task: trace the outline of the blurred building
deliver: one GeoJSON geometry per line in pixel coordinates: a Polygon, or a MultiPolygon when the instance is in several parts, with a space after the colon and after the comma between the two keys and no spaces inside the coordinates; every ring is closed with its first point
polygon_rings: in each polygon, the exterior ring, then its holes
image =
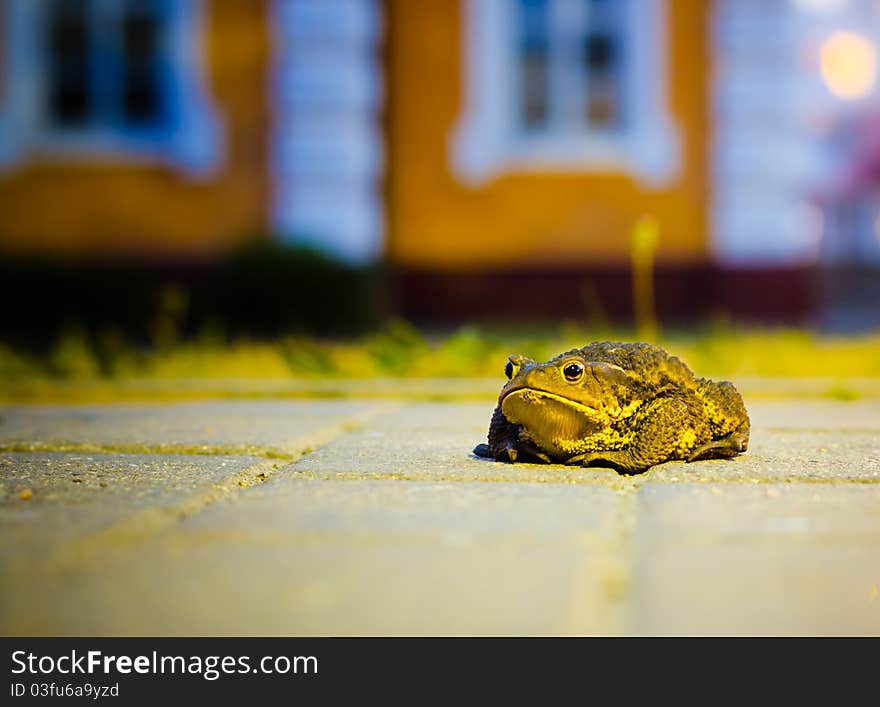
{"type": "Polygon", "coordinates": [[[821,294],[816,268],[880,262],[878,185],[861,146],[878,144],[877,40],[880,36],[879,4],[864,0],[112,0],[2,0],[2,102],[0,106],[0,247],[4,252],[157,259],[206,257],[261,238],[308,243],[356,264],[384,259],[393,265],[403,313],[438,317],[510,311],[579,316],[588,310],[629,313],[630,234],[637,220],[648,214],[659,224],[656,291],[660,312],[804,315],[813,311],[821,294]]]}
{"type": "Polygon", "coordinates": [[[217,250],[264,231],[270,182],[267,138],[270,53],[267,38],[267,16],[262,3],[185,0],[133,1],[109,0],[3,0],[3,99],[0,117],[0,240],[7,250],[133,256],[178,256],[217,250]]]}

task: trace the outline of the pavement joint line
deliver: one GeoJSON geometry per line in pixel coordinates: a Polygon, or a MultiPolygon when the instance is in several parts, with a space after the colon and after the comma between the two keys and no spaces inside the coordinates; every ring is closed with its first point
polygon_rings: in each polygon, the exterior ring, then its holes
{"type": "MultiPolygon", "coordinates": [[[[586,475],[580,478],[568,476],[560,479],[526,477],[518,478],[503,475],[481,476],[423,474],[404,471],[387,473],[304,471],[296,468],[296,463],[342,434],[357,430],[357,426],[342,425],[338,435],[303,446],[295,451],[284,452],[279,450],[242,446],[148,445],[72,443],[0,443],[0,453],[117,454],[135,454],[165,456],[239,456],[261,457],[274,462],[281,462],[300,478],[306,480],[430,482],[447,483],[479,482],[484,483],[530,483],[598,485],[620,490],[628,477],[609,469],[607,478],[586,475]]],[[[861,477],[841,478],[791,475],[775,477],[716,477],[703,476],[666,478],[663,472],[655,473],[635,476],[647,483],[663,484],[698,483],[726,485],[769,484],[860,485],[880,485],[880,477],[861,477]]],[[[544,473],[548,470],[546,465],[534,465],[544,473]]]]}
{"type": "Polygon", "coordinates": [[[153,444],[135,443],[119,443],[103,444],[84,442],[56,441],[24,441],[0,442],[0,453],[59,453],[124,454],[196,456],[248,456],[287,461],[294,461],[312,450],[309,446],[305,447],[301,450],[287,450],[275,448],[244,445],[195,445],[164,443],[153,444]]]}
{"type": "Polygon", "coordinates": [[[559,630],[565,633],[565,627],[582,624],[581,615],[586,608],[581,598],[589,593],[589,588],[598,581],[605,605],[609,607],[605,620],[606,624],[603,630],[596,632],[600,635],[623,635],[630,634],[635,621],[632,591],[637,561],[635,546],[635,536],[638,519],[637,511],[639,489],[647,483],[642,477],[625,477],[625,482],[614,490],[619,494],[619,502],[612,527],[599,541],[601,548],[585,547],[585,550],[598,549],[591,561],[582,563],[576,575],[570,600],[562,613],[562,620],[559,630]]]}
{"type": "Polygon", "coordinates": [[[216,402],[233,401],[310,401],[321,400],[371,402],[391,402],[488,403],[497,399],[497,392],[479,393],[430,393],[399,391],[356,392],[342,391],[266,394],[250,392],[226,392],[216,393],[200,391],[176,394],[162,391],[154,395],[142,394],[118,394],[112,398],[96,400],[93,395],[87,394],[78,396],[74,394],[69,395],[57,394],[51,397],[42,397],[36,395],[0,393],[0,405],[86,404],[157,403],[199,402],[204,401],[216,402]]]}
{"type": "Polygon", "coordinates": [[[299,454],[288,459],[271,458],[256,463],[197,493],[187,496],[179,504],[162,508],[155,507],[144,509],[127,518],[61,547],[49,554],[45,561],[56,566],[69,567],[92,561],[98,557],[104,548],[132,545],[141,542],[216,503],[237,497],[250,486],[266,482],[277,473],[292,466],[295,461],[343,434],[356,430],[369,419],[388,410],[387,406],[366,409],[356,415],[327,426],[310,435],[310,446],[302,449],[299,454]]]}
{"type": "Polygon", "coordinates": [[[358,430],[372,417],[398,409],[401,405],[383,404],[368,408],[341,421],[332,423],[310,435],[306,443],[285,447],[278,447],[242,444],[238,445],[187,444],[171,443],[108,443],[76,442],[64,440],[12,440],[0,441],[0,453],[47,453],[126,454],[198,456],[249,456],[289,462],[294,462],[341,435],[358,430]]]}
{"type": "MultiPolygon", "coordinates": [[[[440,378],[386,376],[364,378],[340,377],[297,378],[234,378],[222,379],[184,378],[162,379],[134,378],[118,380],[101,379],[82,381],[39,379],[8,381],[0,393],[0,404],[15,404],[79,402],[106,404],[117,402],[156,402],[194,400],[235,400],[248,399],[271,400],[345,399],[360,400],[396,400],[452,402],[482,401],[494,399],[502,381],[486,376],[440,378]]],[[[874,376],[836,377],[734,376],[734,381],[747,401],[811,400],[847,403],[855,401],[873,402],[880,398],[879,378],[874,376]]],[[[716,374],[710,377],[720,379],[730,377],[716,374]]]]}
{"type": "Polygon", "coordinates": [[[222,482],[213,484],[202,492],[188,496],[181,503],[168,507],[151,507],[138,512],[103,529],[90,534],[68,545],[64,545],[52,552],[46,559],[47,564],[68,567],[92,561],[106,548],[130,545],[141,542],[175,524],[184,518],[199,512],[211,505],[234,496],[255,482],[262,483],[284,467],[273,461],[266,460],[257,463],[230,476],[222,482]]]}

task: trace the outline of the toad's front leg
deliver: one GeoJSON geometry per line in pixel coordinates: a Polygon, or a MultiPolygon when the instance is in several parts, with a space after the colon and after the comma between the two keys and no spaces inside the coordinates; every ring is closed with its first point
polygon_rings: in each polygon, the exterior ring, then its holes
{"type": "Polygon", "coordinates": [[[479,444],[474,448],[473,453],[478,456],[509,462],[553,463],[549,456],[532,443],[522,438],[522,426],[513,424],[503,415],[499,405],[493,413],[488,435],[488,444],[479,444]]]}

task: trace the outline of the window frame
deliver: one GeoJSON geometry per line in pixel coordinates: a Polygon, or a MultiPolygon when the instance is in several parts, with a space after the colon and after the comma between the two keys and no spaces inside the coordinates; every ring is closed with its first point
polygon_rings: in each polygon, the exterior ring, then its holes
{"type": "MultiPolygon", "coordinates": [[[[562,2],[543,0],[546,10],[544,32],[529,37],[544,39],[546,58],[546,118],[543,124],[530,125],[523,112],[524,100],[522,65],[524,59],[523,48],[527,43],[520,27],[523,0],[507,0],[514,3],[515,23],[518,27],[514,32],[512,52],[513,65],[520,76],[514,82],[514,99],[517,106],[516,129],[524,138],[554,131],[577,138],[587,133],[614,135],[622,126],[612,124],[590,126],[586,116],[589,107],[592,82],[595,78],[585,64],[586,40],[595,34],[597,26],[593,24],[593,13],[596,8],[589,8],[590,0],[569,0],[562,2]]],[[[627,26],[613,26],[615,39],[619,40],[616,74],[626,70],[627,52],[619,50],[627,45],[627,26]]],[[[603,0],[611,5],[613,14],[618,14],[631,0],[603,0]]],[[[616,82],[622,94],[626,94],[625,73],[616,82]]],[[[622,95],[623,108],[628,112],[627,96],[622,95]]],[[[609,30],[605,23],[597,23],[600,30],[609,30]]]]}
{"type": "MultiPolygon", "coordinates": [[[[168,65],[161,75],[162,91],[172,107],[167,124],[160,126],[138,126],[121,120],[114,124],[98,122],[75,127],[53,124],[46,98],[49,87],[48,52],[45,42],[51,0],[6,0],[4,8],[4,88],[0,113],[0,170],[7,171],[33,160],[89,162],[125,161],[172,166],[193,177],[207,176],[213,172],[222,160],[222,125],[216,110],[207,96],[204,64],[202,34],[204,0],[168,0],[167,5],[167,55],[162,62],[168,65]]],[[[109,7],[108,0],[92,0],[91,16],[109,7]]]]}
{"type": "MultiPolygon", "coordinates": [[[[505,174],[532,172],[578,173],[626,173],[648,186],[659,189],[674,180],[680,169],[680,141],[677,128],[666,105],[666,0],[630,0],[625,4],[623,24],[627,57],[623,64],[627,121],[620,129],[590,128],[584,122],[584,130],[577,133],[527,132],[520,130],[517,81],[515,48],[517,8],[512,0],[463,0],[463,107],[450,139],[451,165],[456,176],[467,185],[479,186],[505,174]]],[[[550,0],[554,3],[575,2],[579,0],[550,0]]]]}

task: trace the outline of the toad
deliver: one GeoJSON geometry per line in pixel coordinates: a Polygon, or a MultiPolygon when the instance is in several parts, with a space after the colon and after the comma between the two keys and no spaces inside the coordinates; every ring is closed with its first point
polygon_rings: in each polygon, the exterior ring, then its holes
{"type": "Polygon", "coordinates": [[[686,364],[659,347],[645,343],[593,342],[582,348],[570,350],[543,364],[521,355],[511,355],[504,370],[509,381],[502,388],[488,430],[488,444],[479,444],[474,450],[475,455],[503,461],[611,467],[625,474],[641,473],[654,465],[673,460],[693,461],[716,458],[732,458],[748,448],[750,422],[741,396],[731,382],[696,378],[686,364]]]}

